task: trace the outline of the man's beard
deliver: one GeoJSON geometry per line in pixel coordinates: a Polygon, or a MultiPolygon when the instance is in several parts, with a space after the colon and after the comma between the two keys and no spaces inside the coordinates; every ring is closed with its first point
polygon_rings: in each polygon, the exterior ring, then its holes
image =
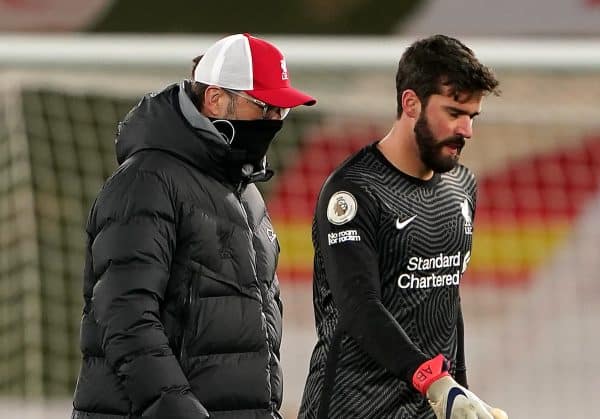
{"type": "Polygon", "coordinates": [[[442,173],[452,170],[458,163],[460,153],[465,144],[465,139],[461,136],[455,136],[449,137],[443,140],[436,140],[430,128],[424,111],[422,112],[414,127],[414,131],[418,148],[419,148],[420,157],[424,164],[435,172],[442,173]],[[457,148],[457,155],[444,155],[442,150],[444,146],[453,146],[457,148]]]}

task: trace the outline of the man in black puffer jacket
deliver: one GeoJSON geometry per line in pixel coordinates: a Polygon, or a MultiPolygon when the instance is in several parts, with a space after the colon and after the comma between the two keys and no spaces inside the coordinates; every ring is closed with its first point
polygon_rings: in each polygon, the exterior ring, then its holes
{"type": "Polygon", "coordinates": [[[81,331],[82,364],[75,392],[72,419],[125,419],[278,418],[282,399],[282,374],[279,361],[282,309],[275,269],[280,248],[263,200],[253,182],[268,180],[273,173],[266,167],[265,154],[290,107],[315,104],[315,99],[291,87],[283,55],[272,44],[244,33],[227,37],[214,44],[196,64],[192,79],[144,97],[119,126],[116,148],[119,168],[107,181],[92,207],[86,229],[88,241],[84,281],[84,304],[81,331]]]}

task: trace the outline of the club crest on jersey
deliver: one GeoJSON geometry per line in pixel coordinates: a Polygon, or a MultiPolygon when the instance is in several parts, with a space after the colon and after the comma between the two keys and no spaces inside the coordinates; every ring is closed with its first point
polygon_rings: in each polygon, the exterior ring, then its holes
{"type": "Polygon", "coordinates": [[[473,226],[472,223],[472,212],[467,198],[465,198],[465,199],[460,205],[461,209],[461,213],[464,219],[464,228],[465,234],[470,235],[472,235],[473,226]]]}
{"type": "Polygon", "coordinates": [[[353,219],[357,211],[357,201],[351,193],[344,191],[335,192],[330,199],[327,208],[327,217],[330,222],[335,225],[342,225],[353,219]]]}
{"type": "Polygon", "coordinates": [[[274,242],[277,236],[273,229],[269,228],[267,228],[266,232],[268,239],[272,242],[274,242]]]}

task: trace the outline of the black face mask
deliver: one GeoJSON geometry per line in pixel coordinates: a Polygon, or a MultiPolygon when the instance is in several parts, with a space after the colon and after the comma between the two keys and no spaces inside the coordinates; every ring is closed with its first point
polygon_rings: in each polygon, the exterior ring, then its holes
{"type": "Polygon", "coordinates": [[[231,148],[228,158],[228,163],[230,174],[235,178],[249,178],[266,173],[266,154],[269,147],[282,127],[283,120],[232,120],[209,118],[213,124],[231,148]]]}

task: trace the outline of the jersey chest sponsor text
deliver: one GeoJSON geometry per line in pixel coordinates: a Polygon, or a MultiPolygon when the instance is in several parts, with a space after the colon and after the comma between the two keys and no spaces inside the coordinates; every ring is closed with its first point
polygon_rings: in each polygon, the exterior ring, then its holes
{"type": "Polygon", "coordinates": [[[410,257],[403,273],[400,274],[397,281],[397,286],[402,289],[415,289],[432,288],[448,286],[458,286],[462,275],[465,271],[470,260],[470,250],[463,254],[459,250],[457,253],[449,255],[441,253],[437,256],[433,257],[426,257],[416,256],[410,257]]]}

